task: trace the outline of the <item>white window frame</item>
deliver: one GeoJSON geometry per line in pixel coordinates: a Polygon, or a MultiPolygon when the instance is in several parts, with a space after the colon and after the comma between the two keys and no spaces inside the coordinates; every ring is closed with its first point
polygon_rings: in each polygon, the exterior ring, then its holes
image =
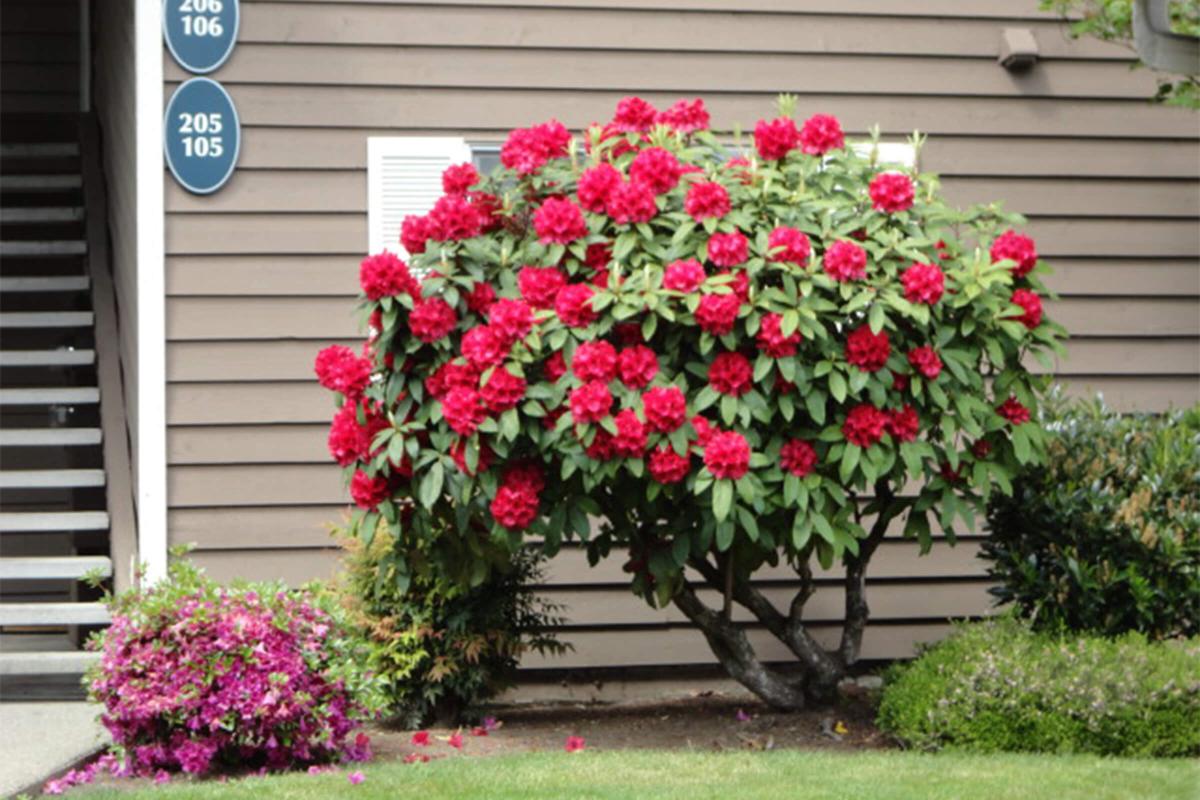
{"type": "Polygon", "coordinates": [[[414,204],[404,208],[400,214],[422,214],[428,212],[441,193],[440,174],[447,166],[472,162],[472,149],[463,137],[386,136],[368,138],[368,252],[377,253],[386,250],[407,256],[399,242],[399,219],[388,220],[387,159],[399,157],[431,159],[441,163],[436,171],[439,183],[431,187],[427,205],[414,204]]]}

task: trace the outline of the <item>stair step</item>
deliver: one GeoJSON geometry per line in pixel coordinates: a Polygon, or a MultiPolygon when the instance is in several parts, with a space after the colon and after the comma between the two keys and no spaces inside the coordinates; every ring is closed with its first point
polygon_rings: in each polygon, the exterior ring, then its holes
{"type": "Polygon", "coordinates": [[[0,405],[20,405],[27,406],[75,404],[93,404],[99,402],[99,392],[97,388],[91,387],[59,388],[41,388],[9,389],[0,389],[0,405]]]}
{"type": "Polygon", "coordinates": [[[0,430],[0,446],[11,447],[58,447],[100,445],[102,438],[100,428],[30,428],[28,429],[16,429],[0,430]]]}
{"type": "Polygon", "coordinates": [[[61,652],[8,652],[0,653],[0,676],[31,675],[62,675],[83,674],[89,666],[99,659],[99,653],[79,651],[63,651],[61,652]]]}
{"type": "Polygon", "coordinates": [[[83,207],[15,207],[0,209],[0,223],[11,224],[22,223],[27,224],[79,222],[84,219],[83,207]]]}
{"type": "Polygon", "coordinates": [[[0,157],[11,158],[37,158],[77,156],[79,152],[78,144],[73,142],[51,142],[47,143],[12,143],[0,144],[0,157]]]}
{"type": "Polygon", "coordinates": [[[102,511],[78,511],[74,512],[18,512],[0,513],[0,532],[30,532],[107,530],[109,526],[109,518],[107,513],[102,511]]]}
{"type": "Polygon", "coordinates": [[[0,278],[0,293],[13,292],[43,293],[62,292],[75,292],[84,291],[89,288],[90,282],[88,276],[64,276],[60,277],[14,277],[0,278]]]}
{"type": "Polygon", "coordinates": [[[103,556],[67,556],[65,557],[0,557],[0,580],[80,579],[86,576],[98,574],[103,577],[112,576],[112,564],[110,558],[103,556]]]}
{"type": "Polygon", "coordinates": [[[105,485],[105,475],[103,469],[58,469],[54,470],[0,470],[0,489],[67,488],[96,487],[105,485]]]}
{"type": "Polygon", "coordinates": [[[16,312],[0,313],[0,328],[72,328],[91,327],[94,323],[94,313],[89,311],[55,311],[53,312],[16,312]]]}
{"type": "Polygon", "coordinates": [[[0,190],[10,191],[51,192],[82,188],[82,179],[80,175],[60,174],[62,175],[5,175],[0,181],[0,190]]]}
{"type": "Polygon", "coordinates": [[[57,350],[0,351],[0,367],[69,366],[82,366],[94,363],[96,353],[91,349],[55,349],[57,350]]]}
{"type": "Polygon", "coordinates": [[[0,626],[42,626],[107,624],[111,619],[107,607],[101,603],[87,603],[77,602],[49,603],[32,602],[28,603],[0,603],[0,626]]]}
{"type": "Polygon", "coordinates": [[[81,255],[87,254],[87,247],[86,242],[79,240],[31,241],[10,241],[0,241],[0,256],[13,257],[19,256],[30,257],[81,255]]]}

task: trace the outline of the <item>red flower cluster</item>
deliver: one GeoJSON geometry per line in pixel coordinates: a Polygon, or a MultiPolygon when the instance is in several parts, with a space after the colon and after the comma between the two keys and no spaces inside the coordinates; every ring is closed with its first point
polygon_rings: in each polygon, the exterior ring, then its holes
{"type": "Polygon", "coordinates": [[[431,238],[441,241],[456,241],[472,238],[482,233],[483,219],[478,210],[465,197],[457,195],[443,195],[435,204],[427,217],[431,228],[431,238]]]}
{"type": "Polygon", "coordinates": [[[516,406],[524,396],[527,386],[524,378],[513,374],[505,368],[495,368],[480,391],[481,399],[488,411],[494,414],[500,414],[516,406]]]}
{"type": "Polygon", "coordinates": [[[672,262],[664,269],[663,284],[664,288],[685,293],[690,293],[696,290],[705,280],[706,274],[702,265],[694,259],[689,259],[672,262]]]}
{"type": "Polygon", "coordinates": [[[488,325],[479,325],[465,332],[461,341],[461,350],[462,354],[476,370],[480,371],[498,365],[508,354],[512,344],[506,338],[504,333],[488,325]]]}
{"type": "Polygon", "coordinates": [[[784,337],[781,330],[782,315],[771,312],[765,315],[762,319],[758,333],[756,338],[758,349],[773,358],[782,358],[794,356],[801,338],[800,332],[795,331],[784,337]]]}
{"type": "Polygon", "coordinates": [[[473,164],[465,163],[450,166],[443,172],[442,179],[443,191],[447,194],[466,195],[471,187],[480,181],[480,176],[473,164]]]}
{"type": "Polygon", "coordinates": [[[652,129],[659,115],[654,106],[640,97],[632,96],[623,98],[618,102],[611,125],[616,130],[620,132],[646,132],[652,129]]]}
{"type": "Polygon", "coordinates": [[[798,477],[803,477],[811,472],[817,461],[817,455],[814,448],[809,442],[797,439],[793,439],[785,443],[780,450],[780,465],[782,469],[798,477]]]}
{"type": "Polygon", "coordinates": [[[654,191],[648,185],[635,181],[619,183],[610,190],[605,208],[609,216],[618,224],[630,224],[650,221],[658,212],[654,191]]]}
{"type": "Polygon", "coordinates": [[[349,347],[334,345],[321,350],[315,359],[314,370],[321,386],[332,391],[339,392],[352,401],[359,397],[369,382],[373,367],[371,360],[367,358],[356,356],[349,347]]]}
{"type": "Polygon", "coordinates": [[[670,433],[681,427],[686,420],[686,399],[682,391],[676,386],[652,388],[643,394],[642,398],[644,415],[647,423],[651,430],[663,433],[670,433]]]}
{"type": "Polygon", "coordinates": [[[1020,306],[1025,312],[1021,315],[1013,318],[1019,321],[1031,330],[1036,328],[1041,324],[1043,313],[1041,299],[1035,292],[1025,289],[1018,289],[1013,292],[1011,303],[1020,306]]]}
{"type": "Polygon", "coordinates": [[[910,405],[906,404],[901,409],[888,412],[887,430],[897,442],[907,442],[914,441],[919,431],[919,417],[915,409],[910,405]]]}
{"type": "Polygon", "coordinates": [[[659,113],[656,118],[656,123],[666,125],[676,131],[685,134],[708,129],[710,125],[710,116],[702,99],[697,98],[692,101],[679,100],[665,111],[659,113]]]}
{"type": "Polygon", "coordinates": [[[409,255],[415,255],[425,252],[427,241],[431,237],[433,232],[431,224],[426,216],[408,215],[401,221],[400,244],[409,255]]]}
{"type": "Polygon", "coordinates": [[[360,263],[360,284],[365,295],[371,300],[375,300],[406,293],[415,297],[419,295],[419,284],[409,271],[407,265],[396,255],[388,251],[364,258],[360,263]]]}
{"type": "Polygon", "coordinates": [[[595,380],[607,383],[616,376],[618,355],[614,346],[606,341],[581,342],[576,349],[572,359],[571,367],[574,375],[583,382],[595,380]]]}
{"type": "Polygon", "coordinates": [[[580,208],[567,199],[553,197],[546,200],[535,212],[533,220],[535,230],[542,244],[568,244],[587,235],[587,226],[580,208]]]}
{"type": "Polygon", "coordinates": [[[841,240],[833,243],[827,248],[823,258],[823,267],[825,272],[836,281],[843,282],[854,280],[860,280],[866,277],[867,254],[864,248],[850,241],[841,240]]]}
{"type": "Polygon", "coordinates": [[[1034,240],[1009,229],[995,239],[990,249],[990,253],[993,263],[1003,260],[1010,260],[1014,262],[1012,272],[1015,278],[1022,278],[1034,269],[1038,260],[1038,256],[1034,240]]]}
{"type": "Polygon", "coordinates": [[[717,431],[708,421],[707,419],[700,415],[695,415],[690,421],[695,432],[696,436],[696,444],[701,448],[705,447],[717,431]]]}
{"type": "Polygon", "coordinates": [[[930,380],[936,379],[942,370],[943,362],[933,348],[929,346],[916,347],[908,353],[907,360],[921,375],[930,380]]]}
{"type": "Polygon", "coordinates": [[[495,302],[496,296],[495,290],[490,284],[482,282],[475,282],[470,292],[466,294],[464,298],[469,310],[476,314],[485,315],[490,307],[495,302]]]}
{"type": "Polygon", "coordinates": [[[556,382],[567,373],[567,368],[562,351],[555,351],[546,361],[543,366],[543,369],[547,380],[551,382],[556,382]]]}
{"type": "Polygon", "coordinates": [[[365,460],[370,456],[372,441],[377,434],[388,427],[390,423],[384,418],[373,414],[368,407],[362,408],[366,425],[360,425],[358,421],[359,405],[348,402],[343,404],[333,419],[327,441],[327,445],[331,455],[340,466],[348,466],[356,461],[365,460]]]}
{"type": "Polygon", "coordinates": [[[944,275],[938,266],[925,263],[914,263],[899,275],[903,285],[905,298],[910,302],[931,305],[937,304],[944,292],[944,275]]]}
{"type": "Polygon", "coordinates": [[[566,156],[571,133],[555,119],[548,122],[528,128],[513,130],[501,149],[500,158],[502,165],[522,175],[527,175],[537,172],[549,159],[566,156]]]}
{"type": "Polygon", "coordinates": [[[727,191],[721,184],[710,181],[703,181],[692,184],[687,193],[684,204],[685,211],[695,220],[699,222],[707,218],[719,218],[728,213],[731,209],[730,197],[727,191]]]}
{"type": "Polygon", "coordinates": [[[874,372],[884,367],[890,354],[890,345],[888,333],[882,330],[877,334],[873,333],[868,325],[862,325],[851,333],[847,338],[845,350],[847,361],[864,372],[874,372]]]}
{"type": "Polygon", "coordinates": [[[708,372],[708,384],[719,393],[734,396],[740,396],[750,390],[752,379],[752,368],[750,362],[739,353],[732,353],[726,352],[716,356],[710,366],[708,372]]]}
{"type": "Polygon", "coordinates": [[[553,307],[556,296],[566,284],[566,277],[556,267],[545,267],[525,266],[520,269],[517,275],[518,287],[522,297],[529,305],[536,309],[548,309],[553,307]]]}
{"type": "Polygon", "coordinates": [[[768,249],[783,248],[769,256],[769,260],[773,262],[786,262],[806,266],[811,254],[811,243],[807,235],[798,229],[787,227],[777,227],[770,232],[768,239],[768,249]]]}
{"type": "Polygon", "coordinates": [[[873,206],[876,210],[885,213],[895,213],[907,210],[913,205],[914,197],[914,187],[911,179],[905,174],[894,172],[885,172],[875,176],[870,183],[868,189],[873,206]]]}
{"type": "Polygon", "coordinates": [[[486,416],[481,395],[473,388],[456,386],[447,390],[440,399],[441,413],[450,428],[461,435],[470,436],[475,432],[486,416]]]}
{"type": "Polygon", "coordinates": [[[506,471],[490,507],[493,518],[501,525],[511,530],[524,530],[537,519],[541,492],[544,488],[544,478],[540,468],[532,464],[519,464],[506,471]]]}
{"type": "Polygon", "coordinates": [[[740,232],[736,231],[731,233],[717,233],[712,235],[708,241],[707,248],[708,259],[715,265],[725,267],[733,267],[743,263],[749,258],[749,240],[740,232]]]}
{"type": "Polygon", "coordinates": [[[644,345],[639,344],[623,349],[620,353],[618,361],[618,372],[621,380],[627,387],[639,389],[649,384],[657,374],[659,369],[657,356],[652,349],[644,345]]]}
{"type": "Polygon", "coordinates": [[[1007,420],[1013,425],[1020,425],[1029,422],[1031,418],[1030,411],[1021,403],[1017,400],[1015,396],[1011,396],[996,408],[998,414],[1007,420]]]}
{"type": "Polygon", "coordinates": [[[586,383],[572,391],[569,398],[570,410],[575,423],[586,423],[597,422],[609,415],[613,402],[613,397],[606,383],[597,379],[586,383]]]}
{"type": "Polygon", "coordinates": [[[433,397],[439,399],[447,393],[451,388],[465,388],[472,389],[476,388],[479,378],[480,370],[469,364],[461,364],[450,361],[443,364],[425,380],[426,391],[433,397]]]}
{"type": "Polygon", "coordinates": [[[623,457],[640,458],[645,452],[647,445],[647,433],[644,425],[638,417],[633,409],[624,409],[615,416],[614,422],[618,432],[612,437],[612,444],[615,454],[623,457]]]}
{"type": "Polygon", "coordinates": [[[601,213],[605,212],[609,199],[613,191],[624,182],[620,171],[607,162],[601,162],[600,164],[583,171],[580,176],[577,183],[577,196],[582,207],[589,211],[596,213],[601,213]]]}
{"type": "Polygon", "coordinates": [[[628,168],[632,183],[639,183],[649,188],[656,194],[663,194],[676,187],[683,173],[681,165],[675,155],[661,147],[650,147],[638,153],[628,168]]]}
{"type": "Polygon", "coordinates": [[[695,313],[697,321],[702,330],[717,336],[728,334],[733,330],[742,302],[735,292],[727,294],[704,294],[695,313]]]}
{"type": "Polygon", "coordinates": [[[869,447],[881,440],[890,419],[889,415],[872,405],[864,403],[856,406],[849,411],[842,428],[843,435],[847,441],[860,447],[869,447]]]}
{"type": "Polygon", "coordinates": [[[823,155],[831,150],[842,148],[844,144],[844,135],[838,119],[832,115],[816,114],[804,122],[799,134],[799,141],[802,152],[811,155],[823,155]]]}
{"type": "Polygon", "coordinates": [[[690,461],[688,457],[677,454],[670,445],[663,445],[651,452],[648,461],[648,471],[652,478],[660,484],[671,484],[681,482],[687,475],[690,468],[690,461]]]}
{"type": "Polygon", "coordinates": [[[453,308],[443,300],[439,298],[427,298],[417,301],[409,315],[409,327],[415,337],[426,343],[432,343],[445,337],[453,330],[457,323],[457,317],[453,308]]]}
{"type": "Polygon", "coordinates": [[[756,149],[760,157],[767,162],[782,159],[800,144],[800,135],[793,120],[781,117],[771,121],[760,120],[756,123],[754,134],[756,149]]]}
{"type": "Polygon", "coordinates": [[[533,327],[533,312],[529,305],[521,300],[504,298],[488,306],[487,313],[489,325],[494,331],[498,332],[505,341],[511,344],[522,339],[529,334],[533,327]]]}
{"type": "Polygon", "coordinates": [[[464,440],[459,440],[450,447],[450,455],[459,470],[465,474],[473,476],[488,471],[494,457],[494,453],[485,441],[480,444],[475,472],[470,470],[467,460],[467,450],[468,442],[464,440]]]}
{"type": "Polygon", "coordinates": [[[387,477],[382,475],[370,476],[362,470],[356,470],[351,480],[350,489],[350,494],[355,504],[364,509],[369,510],[376,508],[380,503],[389,498],[391,491],[387,477]]]}
{"type": "Polygon", "coordinates": [[[713,433],[704,446],[704,463],[709,472],[718,479],[739,479],[748,471],[751,452],[748,442],[742,435],[734,432],[713,433]]]}
{"type": "Polygon", "coordinates": [[[593,322],[598,318],[598,314],[592,309],[591,300],[593,293],[592,287],[587,284],[573,284],[565,287],[559,292],[555,302],[555,310],[560,320],[567,326],[576,328],[585,327],[593,322]]]}

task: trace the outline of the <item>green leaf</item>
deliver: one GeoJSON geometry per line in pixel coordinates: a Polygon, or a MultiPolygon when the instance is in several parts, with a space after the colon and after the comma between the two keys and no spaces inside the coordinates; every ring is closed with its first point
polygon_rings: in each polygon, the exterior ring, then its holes
{"type": "Polygon", "coordinates": [[[419,489],[419,499],[424,508],[431,509],[440,495],[444,480],[444,470],[440,461],[434,461],[423,477],[419,489]]]}
{"type": "Polygon", "coordinates": [[[858,465],[863,452],[860,446],[848,443],[842,455],[839,472],[839,476],[843,483],[848,483],[855,469],[858,465]]]}
{"type": "Polygon", "coordinates": [[[871,308],[869,314],[869,324],[871,332],[877,335],[882,330],[885,323],[885,316],[883,304],[875,303],[871,308]]]}
{"type": "Polygon", "coordinates": [[[516,439],[520,430],[519,417],[516,409],[509,409],[502,414],[499,419],[500,433],[502,438],[512,441],[516,439]]]}
{"type": "Polygon", "coordinates": [[[751,541],[757,541],[760,537],[760,532],[754,514],[747,508],[740,506],[737,509],[737,516],[741,526],[751,541]]]}
{"type": "Polygon", "coordinates": [[[735,530],[732,520],[726,520],[719,523],[716,527],[716,544],[719,551],[723,552],[728,550],[733,541],[735,530]]]}
{"type": "Polygon", "coordinates": [[[738,407],[737,399],[729,395],[724,395],[721,399],[720,408],[722,419],[727,426],[732,425],[736,419],[738,407]]]}
{"type": "Polygon", "coordinates": [[[834,371],[830,373],[828,381],[830,392],[839,404],[845,400],[847,392],[847,387],[845,379],[840,372],[834,371]]]}
{"type": "Polygon", "coordinates": [[[712,504],[714,516],[717,521],[724,521],[729,515],[732,503],[733,491],[733,485],[731,481],[726,479],[721,479],[714,482],[713,487],[713,491],[712,504]]]}
{"type": "Polygon", "coordinates": [[[823,425],[826,418],[826,399],[823,393],[816,391],[812,391],[805,396],[805,402],[810,416],[816,424],[823,425]]]}

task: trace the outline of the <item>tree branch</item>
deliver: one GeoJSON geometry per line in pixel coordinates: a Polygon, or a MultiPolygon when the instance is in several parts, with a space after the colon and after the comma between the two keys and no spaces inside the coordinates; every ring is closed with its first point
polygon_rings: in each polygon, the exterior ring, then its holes
{"type": "Polygon", "coordinates": [[[894,503],[895,496],[889,484],[882,480],[875,483],[875,496],[881,507],[868,535],[860,544],[858,555],[846,557],[846,574],[844,579],[845,597],[845,619],[838,651],[838,655],[843,667],[847,668],[857,661],[860,653],[862,640],[869,614],[869,608],[866,598],[865,580],[867,567],[871,558],[886,534],[890,522],[903,508],[902,504],[894,503]]]}

